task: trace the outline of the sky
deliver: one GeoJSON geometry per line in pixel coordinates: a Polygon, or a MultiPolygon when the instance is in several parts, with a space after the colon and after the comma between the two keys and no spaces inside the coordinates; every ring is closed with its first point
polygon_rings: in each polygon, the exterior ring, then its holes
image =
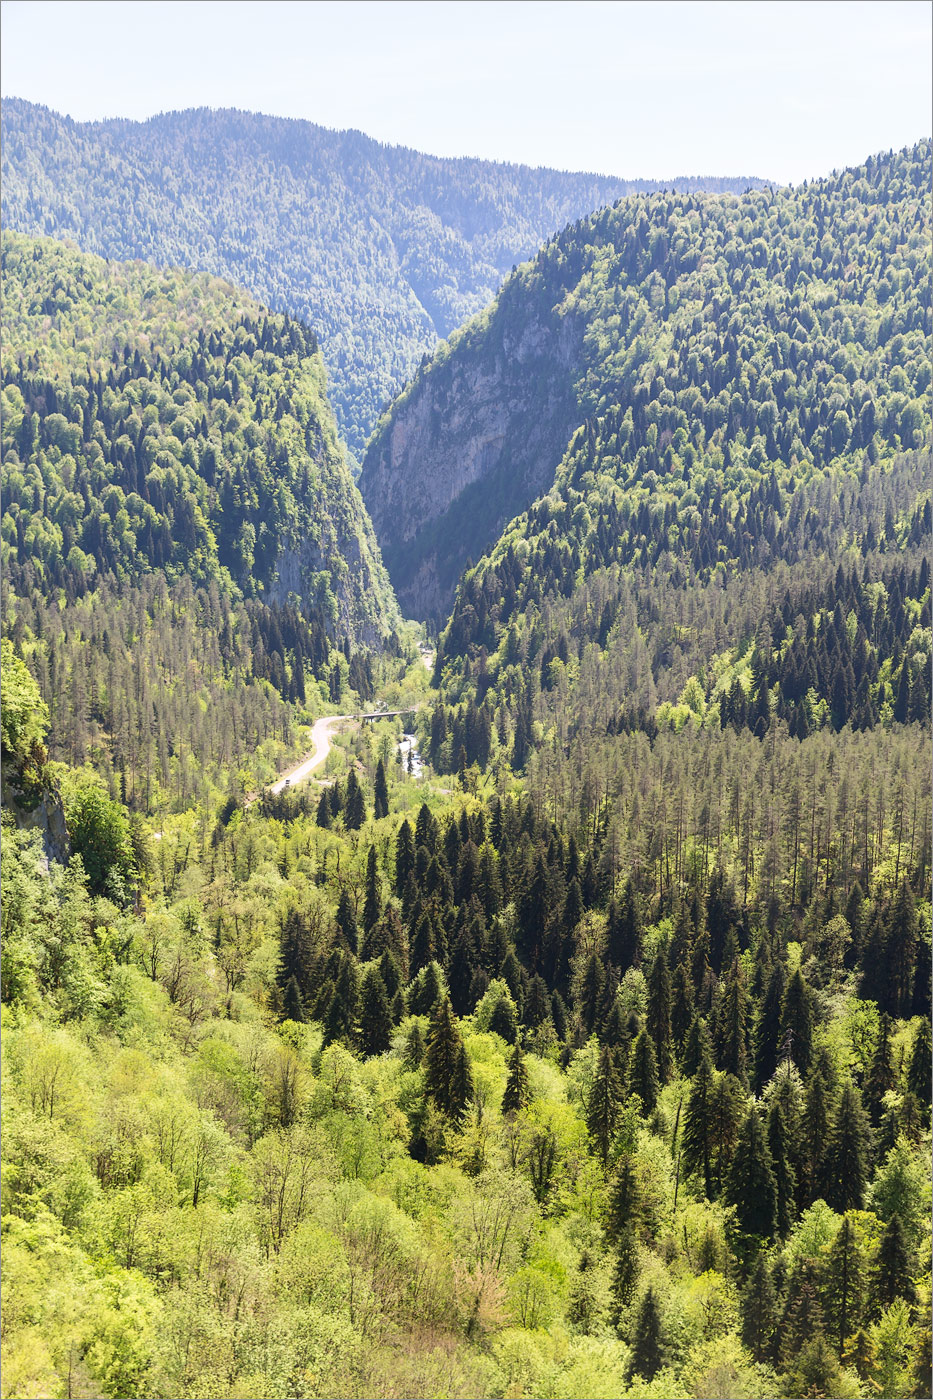
{"type": "Polygon", "coordinates": [[[232,107],[310,120],[331,128],[356,128],[382,141],[445,156],[465,155],[637,178],[668,179],[678,175],[758,176],[793,184],[930,135],[933,94],[933,7],[925,0],[716,0],[405,0],[290,0],[257,4],[247,0],[3,0],[0,90],[84,120],[117,116],[144,119],[161,111],[197,106],[232,107]]]}

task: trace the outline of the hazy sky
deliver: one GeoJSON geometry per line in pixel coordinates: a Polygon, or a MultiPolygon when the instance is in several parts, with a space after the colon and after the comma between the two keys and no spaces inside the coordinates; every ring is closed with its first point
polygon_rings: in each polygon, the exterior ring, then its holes
{"type": "Polygon", "coordinates": [[[704,3],[669,0],[508,0],[321,1],[280,3],[113,0],[2,0],[2,94],[25,97],[82,120],[114,116],[144,118],[160,111],[194,106],[235,107],[359,129],[381,140],[443,155],[471,155],[632,177],[667,178],[680,174],[759,175],[793,183],[931,134],[933,9],[926,0],[856,0],[704,3]]]}

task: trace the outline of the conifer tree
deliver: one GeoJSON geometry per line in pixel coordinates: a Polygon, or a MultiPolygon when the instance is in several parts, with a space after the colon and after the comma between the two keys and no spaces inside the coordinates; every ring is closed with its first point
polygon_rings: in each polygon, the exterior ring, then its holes
{"type": "Polygon", "coordinates": [[[583,1028],[587,1037],[592,1034],[597,1023],[600,1004],[605,981],[605,974],[600,959],[594,950],[589,956],[586,963],[580,988],[579,1013],[583,1028]]]}
{"type": "Polygon", "coordinates": [[[877,1305],[883,1309],[900,1297],[913,1302],[915,1291],[912,1276],[912,1259],[900,1216],[895,1210],[887,1222],[879,1245],[872,1284],[872,1294],[877,1305]]]}
{"type": "Polygon", "coordinates": [[[735,1219],[744,1233],[768,1240],[774,1236],[777,1214],[777,1192],[771,1156],[763,1127],[756,1107],[751,1106],[745,1119],[730,1166],[726,1186],[726,1201],[735,1208],[735,1219]]]}
{"type": "Polygon", "coordinates": [[[647,1028],[655,1046],[659,1080],[662,1085],[669,1081],[672,1069],[671,1025],[671,984],[666,951],[663,944],[658,950],[653,961],[648,980],[647,1028]]]}
{"type": "Polygon", "coordinates": [[[637,1374],[650,1382],[661,1368],[662,1362],[661,1339],[661,1322],[659,1310],[653,1287],[649,1287],[642,1301],[632,1340],[632,1347],[625,1378],[629,1384],[637,1374]]]}
{"type": "Polygon", "coordinates": [[[742,1290],[741,1301],[741,1311],[742,1317],[741,1332],[743,1343],[759,1363],[766,1361],[771,1355],[777,1319],[777,1296],[767,1256],[764,1250],[760,1250],[756,1256],[755,1263],[742,1290]]]}
{"type": "Polygon", "coordinates": [[[772,969],[755,1027],[754,1042],[754,1085],[756,1093],[760,1094],[777,1069],[781,1031],[781,1014],[785,983],[785,968],[783,962],[777,962],[772,969]]]}
{"type": "Polygon", "coordinates": [[[672,980],[671,1028],[674,1045],[682,1048],[694,1017],[694,993],[689,971],[685,962],[679,962],[672,980]]]}
{"type": "Polygon", "coordinates": [[[409,875],[414,871],[415,863],[415,846],[411,827],[406,817],[400,826],[396,840],[395,851],[395,892],[401,898],[404,893],[409,875]]]}
{"type": "Polygon", "coordinates": [[[724,980],[717,1012],[717,1030],[718,1062],[721,1069],[733,1075],[743,1086],[747,1087],[747,1025],[749,998],[741,965],[736,957],[724,980]]]}
{"type": "Polygon", "coordinates": [[[606,1230],[610,1240],[621,1241],[627,1230],[637,1231],[640,1218],[641,1202],[633,1155],[631,1149],[620,1153],[609,1188],[607,1202],[606,1230]]]}
{"type": "Polygon", "coordinates": [[[374,782],[374,818],[378,820],[387,816],[389,812],[389,801],[387,779],[383,759],[380,757],[377,763],[374,782]]]}
{"type": "Polygon", "coordinates": [[[323,1041],[325,1046],[339,1040],[351,1045],[355,1037],[355,1028],[359,997],[359,986],[355,958],[343,954],[333,994],[324,1019],[324,1034],[323,1041]]]}
{"type": "Polygon", "coordinates": [[[510,1057],[508,1075],[502,1101],[502,1115],[515,1114],[527,1105],[530,1097],[530,1089],[527,1069],[520,1043],[516,1043],[510,1057]]]}
{"type": "Polygon", "coordinates": [[[824,1166],[825,1196],[828,1204],[840,1212],[861,1208],[868,1176],[870,1148],[870,1132],[858,1089],[849,1080],[843,1088],[841,1097],[832,1121],[824,1166]]]}
{"type": "Polygon", "coordinates": [[[713,1085],[713,1067],[708,1051],[702,1054],[690,1090],[685,1110],[682,1145],[683,1163],[687,1172],[702,1176],[706,1198],[711,1199],[713,1195],[712,1166],[712,1126],[710,1117],[713,1085]]]}
{"type": "Polygon", "coordinates": [[[381,904],[375,847],[371,846],[368,853],[363,920],[364,931],[368,935],[376,924],[381,914],[381,904]]]}
{"type": "Polygon", "coordinates": [[[813,1003],[812,992],[797,968],[786,987],[782,1003],[780,1033],[782,1043],[788,1043],[790,1056],[802,1075],[806,1075],[812,1058],[813,1020],[813,1003]]]}
{"type": "Polygon", "coordinates": [[[786,1126],[779,1102],[773,1102],[768,1115],[768,1145],[771,1156],[776,1188],[776,1230],[780,1238],[786,1238],[796,1217],[795,1190],[796,1185],[793,1169],[788,1159],[786,1126]]]}
{"type": "Polygon", "coordinates": [[[708,1057],[712,1063],[712,1044],[704,1019],[698,1015],[694,1015],[684,1045],[681,1066],[683,1074],[688,1077],[695,1075],[704,1056],[708,1057]]]}
{"type": "Polygon", "coordinates": [[[878,1039],[864,1083],[864,1101],[868,1111],[872,1126],[876,1131],[880,1125],[883,1108],[884,1095],[895,1086],[895,1077],[890,1040],[891,1023],[887,1013],[882,1012],[880,1020],[878,1039]]]}
{"type": "Polygon", "coordinates": [[[322,790],[317,806],[316,813],[316,823],[319,828],[328,829],[332,826],[332,814],[330,796],[326,788],[322,790]]]}
{"type": "Polygon", "coordinates": [[[621,1333],[628,1310],[634,1298],[638,1280],[638,1254],[634,1228],[629,1226],[623,1230],[615,1245],[615,1257],[612,1278],[610,1286],[610,1320],[617,1331],[621,1333]]]}
{"type": "Polygon", "coordinates": [[[820,1292],[815,1260],[805,1259],[797,1263],[789,1278],[780,1323],[780,1355],[785,1364],[793,1362],[807,1342],[814,1338],[824,1338],[824,1314],[820,1299],[820,1292]]]}
{"type": "Polygon", "coordinates": [[[447,1111],[451,1119],[458,1124],[462,1122],[473,1096],[473,1083],[470,1063],[466,1048],[461,1039],[453,1077],[449,1090],[447,1111]]]}
{"type": "Polygon", "coordinates": [[[458,1026],[448,997],[442,997],[431,1014],[424,1060],[425,1078],[425,1091],[439,1109],[453,1119],[458,1119],[466,1106],[465,1094],[469,1079],[469,1068],[461,1054],[464,1049],[458,1026]]]}
{"type": "Polygon", "coordinates": [[[714,1165],[713,1169],[716,1191],[722,1193],[731,1160],[734,1153],[745,1111],[745,1094],[739,1082],[729,1074],[724,1072],[714,1075],[710,1097],[710,1130],[714,1165]]]}
{"type": "Polygon", "coordinates": [[[898,1018],[910,1015],[919,943],[919,924],[916,901],[908,880],[904,879],[899,885],[890,914],[884,950],[885,983],[883,996],[878,999],[882,1007],[898,1018]]]}
{"type": "Polygon", "coordinates": [[[827,1304],[828,1320],[837,1344],[837,1355],[842,1358],[846,1340],[858,1327],[863,1284],[863,1264],[854,1226],[850,1215],[846,1213],[838,1230],[831,1249],[827,1265],[827,1278],[824,1296],[827,1304]]]}
{"type": "Polygon", "coordinates": [[[359,938],[358,927],[355,912],[351,898],[346,888],[342,888],[340,894],[335,918],[346,945],[350,952],[356,954],[358,950],[359,938]]]}
{"type": "Polygon", "coordinates": [[[413,1070],[419,1069],[424,1059],[425,1045],[424,1037],[419,1022],[414,1019],[408,1032],[406,1041],[404,1063],[406,1068],[413,1070]]]}
{"type": "Polygon", "coordinates": [[[312,991],[310,980],[312,958],[310,940],[306,922],[299,911],[293,907],[288,910],[282,925],[279,941],[279,957],[276,981],[282,989],[286,988],[290,980],[294,979],[302,1000],[312,991]]]}
{"type": "Polygon", "coordinates": [[[632,1048],[629,1065],[629,1092],[640,1095],[645,1113],[651,1113],[656,1106],[660,1090],[659,1080],[654,1043],[644,1028],[638,1035],[632,1048]]]}
{"type": "Polygon", "coordinates": [[[605,1045],[601,1047],[597,1071],[586,1102],[586,1121],[589,1134],[596,1146],[605,1171],[616,1130],[619,1110],[624,1091],[617,1069],[614,1055],[609,1047],[605,1045]]]}
{"type": "Polygon", "coordinates": [[[434,960],[436,952],[433,923],[429,911],[424,911],[418,920],[411,943],[410,956],[410,975],[415,976],[425,968],[434,960]]]}
{"type": "Polygon", "coordinates": [[[907,1090],[916,1097],[922,1109],[925,1126],[929,1128],[931,1115],[930,1110],[933,1097],[933,1038],[929,1021],[925,1017],[915,1034],[907,1070],[907,1090]]]}
{"type": "Polygon", "coordinates": [[[355,770],[351,768],[347,780],[344,813],[344,822],[348,831],[356,831],[362,827],[366,819],[365,800],[355,770]]]}
{"type": "Polygon", "coordinates": [[[296,977],[291,976],[286,984],[283,999],[283,1018],[301,1023],[306,1019],[304,1006],[296,977]]]}
{"type": "Polygon", "coordinates": [[[380,1055],[390,1050],[392,1019],[386,986],[377,968],[371,966],[364,976],[361,988],[358,1033],[358,1043],[361,1054],[365,1056],[380,1055]]]}
{"type": "Polygon", "coordinates": [[[643,931],[643,915],[641,898],[631,877],[628,877],[623,888],[621,904],[614,915],[611,905],[607,927],[607,955],[623,974],[630,967],[639,967],[641,962],[643,931]]]}
{"type": "Polygon", "coordinates": [[[818,1064],[813,1067],[807,1080],[804,1119],[807,1171],[806,1198],[811,1201],[824,1194],[825,1160],[828,1146],[832,1112],[831,1086],[822,1065],[818,1064]]]}

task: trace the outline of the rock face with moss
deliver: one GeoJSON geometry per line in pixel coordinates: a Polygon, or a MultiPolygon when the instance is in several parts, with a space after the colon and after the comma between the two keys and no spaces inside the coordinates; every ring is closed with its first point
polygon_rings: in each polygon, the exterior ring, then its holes
{"type": "MultiPolygon", "coordinates": [[[[493,547],[506,522],[553,488],[550,516],[559,504],[584,505],[590,516],[573,526],[583,553],[598,531],[598,516],[618,535],[613,510],[639,514],[636,533],[652,545],[674,520],[697,535],[711,534],[701,567],[715,565],[721,525],[706,520],[726,499],[731,515],[759,487],[790,492],[828,470],[853,473],[892,451],[913,451],[929,442],[929,218],[930,144],[926,142],[798,189],[748,191],[741,196],[667,193],[633,196],[570,227],[509,279],[491,308],[444,345],[377,425],[359,479],[395,586],[408,611],[442,618],[464,565],[493,547]]],[[[555,549],[570,540],[566,518],[550,531],[555,549]]]]}

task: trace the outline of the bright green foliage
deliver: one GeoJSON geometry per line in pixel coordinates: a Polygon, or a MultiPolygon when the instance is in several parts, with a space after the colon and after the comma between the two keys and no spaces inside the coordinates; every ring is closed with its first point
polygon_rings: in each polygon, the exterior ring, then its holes
{"type": "Polygon", "coordinates": [[[21,658],[15,655],[11,641],[5,637],[0,644],[0,720],[3,752],[21,766],[44,744],[48,728],[49,716],[48,707],[41,698],[38,685],[21,658]]]}
{"type": "Polygon", "coordinates": [[[131,898],[138,873],[128,817],[125,809],[108,796],[101,781],[93,774],[86,772],[72,776],[65,785],[63,793],[68,834],[73,852],[81,857],[88,876],[90,892],[95,895],[105,895],[118,904],[124,904],[131,898]]]}

